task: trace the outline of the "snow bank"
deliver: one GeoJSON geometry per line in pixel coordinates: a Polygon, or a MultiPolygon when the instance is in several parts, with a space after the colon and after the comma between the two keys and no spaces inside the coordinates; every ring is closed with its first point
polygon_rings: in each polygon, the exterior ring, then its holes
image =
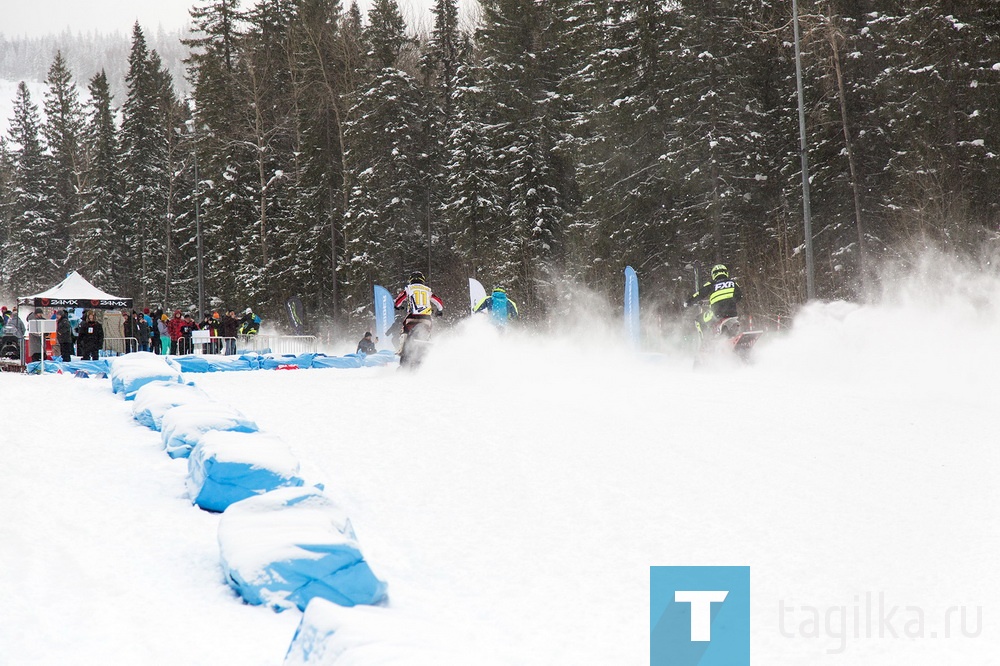
{"type": "Polygon", "coordinates": [[[362,666],[373,664],[384,666],[465,666],[472,664],[483,666],[502,663],[481,654],[473,654],[476,649],[463,649],[457,644],[453,630],[403,615],[399,611],[376,607],[343,608],[320,598],[315,598],[309,602],[293,638],[283,666],[362,666]]]}
{"type": "Polygon", "coordinates": [[[169,381],[158,380],[147,383],[138,390],[134,396],[133,417],[140,423],[154,430],[160,431],[164,414],[174,407],[187,404],[208,402],[209,398],[205,392],[191,383],[186,384],[169,381]]]}
{"type": "Polygon", "coordinates": [[[386,598],[386,584],[375,576],[364,559],[347,515],[329,498],[315,488],[282,488],[232,504],[221,516],[218,533],[222,564],[229,583],[250,605],[266,604],[279,611],[296,605],[302,611],[313,597],[320,597],[344,606],[379,603],[386,598]]]}
{"type": "Polygon", "coordinates": [[[180,405],[167,410],[162,419],[161,430],[163,447],[172,458],[187,457],[203,433],[213,430],[244,432],[255,432],[259,429],[257,424],[229,405],[214,401],[180,405]]]}
{"type": "Polygon", "coordinates": [[[251,433],[212,430],[202,434],[191,452],[188,463],[187,488],[193,503],[206,510],[221,512],[235,502],[282,487],[303,485],[304,481],[298,476],[299,464],[283,440],[275,435],[258,432],[251,433]]]}
{"type": "Polygon", "coordinates": [[[181,382],[181,372],[164,357],[148,352],[137,352],[114,358],[110,364],[110,376],[114,393],[123,393],[126,400],[132,400],[140,387],[154,380],[181,382]]]}

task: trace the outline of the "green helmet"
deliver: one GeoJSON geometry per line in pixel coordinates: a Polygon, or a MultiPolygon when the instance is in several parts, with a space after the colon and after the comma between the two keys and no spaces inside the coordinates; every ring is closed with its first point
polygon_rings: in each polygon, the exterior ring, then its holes
{"type": "Polygon", "coordinates": [[[722,264],[717,264],[712,267],[711,272],[711,276],[714,281],[721,278],[728,278],[729,276],[728,268],[722,264]]]}

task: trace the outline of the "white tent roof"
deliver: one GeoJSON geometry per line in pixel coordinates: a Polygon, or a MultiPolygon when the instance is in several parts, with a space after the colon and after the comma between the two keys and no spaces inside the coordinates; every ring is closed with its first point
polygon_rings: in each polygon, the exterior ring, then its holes
{"type": "Polygon", "coordinates": [[[73,271],[62,281],[50,289],[31,296],[20,297],[18,301],[23,304],[47,307],[84,307],[110,309],[131,307],[132,299],[111,295],[94,286],[77,272],[73,271]]]}

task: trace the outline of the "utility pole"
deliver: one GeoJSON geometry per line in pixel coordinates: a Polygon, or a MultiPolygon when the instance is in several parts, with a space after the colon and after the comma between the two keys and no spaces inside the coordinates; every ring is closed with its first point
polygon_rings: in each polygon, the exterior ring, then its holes
{"type": "Polygon", "coordinates": [[[203,240],[200,219],[200,183],[198,171],[197,134],[194,122],[189,120],[191,133],[193,138],[194,189],[196,226],[196,247],[197,269],[198,299],[198,323],[202,322],[204,318],[204,272],[203,249],[203,240]]]}
{"type": "Polygon", "coordinates": [[[806,269],[807,300],[813,300],[815,296],[810,195],[807,145],[801,60],[799,20],[797,0],[792,0],[794,40],[800,143],[802,182],[806,269]]]}

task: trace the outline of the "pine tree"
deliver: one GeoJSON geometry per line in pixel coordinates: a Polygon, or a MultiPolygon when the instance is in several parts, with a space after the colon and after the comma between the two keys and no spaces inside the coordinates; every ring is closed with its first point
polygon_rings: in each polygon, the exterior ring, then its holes
{"type": "MultiPolygon", "coordinates": [[[[15,159],[10,149],[7,137],[0,136],[0,267],[5,266],[5,257],[8,247],[8,241],[11,231],[11,217],[13,213],[13,209],[15,190],[15,159]]],[[[0,280],[0,287],[4,284],[6,280],[0,280]]]]}
{"type": "Polygon", "coordinates": [[[88,121],[83,133],[85,161],[82,182],[80,211],[73,218],[70,255],[72,265],[95,283],[111,293],[120,293],[124,286],[120,280],[124,277],[113,270],[123,264],[122,246],[119,240],[130,226],[127,219],[122,216],[122,194],[120,184],[117,129],[115,123],[111,92],[106,74],[102,71],[89,81],[88,121]]]}
{"type": "Polygon", "coordinates": [[[449,244],[455,251],[459,269],[476,278],[499,263],[500,227],[496,222],[505,218],[503,206],[504,197],[500,189],[502,181],[501,175],[495,172],[494,156],[489,146],[490,130],[483,118],[487,114],[482,106],[482,93],[471,78],[470,68],[459,69],[456,96],[454,129],[449,133],[445,144],[444,185],[445,199],[442,205],[449,244]]]}
{"type": "Polygon", "coordinates": [[[428,139],[424,122],[426,115],[426,100],[416,80],[399,70],[386,67],[372,84],[371,88],[360,95],[351,112],[352,120],[347,124],[345,137],[349,145],[348,162],[351,168],[352,189],[345,224],[345,250],[351,261],[346,300],[348,310],[357,312],[370,302],[371,286],[385,280],[397,282],[410,270],[426,267],[429,237],[426,228],[429,213],[427,198],[427,161],[428,139]]]}
{"type": "Polygon", "coordinates": [[[255,307],[262,276],[255,252],[260,242],[257,232],[254,190],[256,156],[246,118],[252,113],[243,86],[244,54],[239,27],[244,18],[236,0],[210,0],[191,10],[193,38],[184,41],[192,50],[188,61],[194,111],[193,126],[200,173],[201,206],[200,211],[202,234],[206,255],[214,257],[213,261],[204,263],[206,293],[227,303],[248,303],[255,307]]]}
{"type": "Polygon", "coordinates": [[[395,67],[405,45],[409,41],[405,33],[405,22],[396,0],[374,0],[368,15],[369,24],[365,32],[365,41],[369,48],[368,56],[370,69],[373,73],[377,73],[386,68],[395,67]]]}
{"type": "Polygon", "coordinates": [[[62,272],[65,263],[65,244],[60,242],[56,221],[55,190],[52,181],[52,169],[40,131],[40,120],[37,106],[32,103],[27,85],[22,80],[17,87],[9,134],[14,160],[13,194],[10,210],[10,227],[3,253],[2,273],[9,292],[19,296],[48,285],[63,277],[62,272]]]}
{"type": "MultiPolygon", "coordinates": [[[[348,110],[348,97],[353,91],[361,64],[359,46],[360,24],[353,25],[349,16],[340,16],[339,3],[332,0],[306,0],[300,4],[291,28],[294,102],[294,157],[290,167],[288,196],[291,208],[287,232],[279,238],[281,255],[286,259],[277,267],[286,293],[300,295],[313,320],[331,318],[336,327],[340,304],[340,264],[343,259],[342,225],[346,194],[344,190],[345,164],[344,128],[348,110]]],[[[360,22],[360,15],[353,5],[354,18],[360,22]]]]}
{"type": "Polygon", "coordinates": [[[484,58],[476,75],[488,102],[486,120],[490,125],[491,171],[502,179],[491,190],[506,192],[505,216],[495,222],[501,236],[510,240],[502,246],[503,260],[486,269],[494,272],[521,297],[528,309],[539,311],[543,300],[540,296],[546,266],[562,268],[567,215],[575,204],[575,168],[570,154],[562,151],[564,124],[568,118],[562,105],[558,82],[573,66],[559,58],[558,42],[565,27],[560,14],[548,3],[537,4],[523,0],[494,0],[484,5],[484,22],[477,34],[484,58]]]}
{"type": "Polygon", "coordinates": [[[158,70],[158,58],[152,59],[141,29],[137,23],[133,30],[133,38],[126,81],[128,89],[122,112],[123,121],[120,137],[123,190],[123,209],[135,226],[132,232],[124,237],[124,244],[121,280],[126,291],[144,303],[162,301],[166,263],[166,232],[165,221],[169,196],[168,145],[168,129],[164,124],[161,75],[158,70]]]}
{"type": "MultiPolygon", "coordinates": [[[[56,234],[57,242],[65,248],[69,248],[72,220],[80,209],[79,192],[82,186],[81,177],[83,172],[81,137],[85,121],[76,86],[61,51],[57,51],[46,80],[48,87],[44,97],[45,121],[42,131],[52,157],[56,234]]],[[[62,267],[67,268],[64,257],[62,267]]]]}

